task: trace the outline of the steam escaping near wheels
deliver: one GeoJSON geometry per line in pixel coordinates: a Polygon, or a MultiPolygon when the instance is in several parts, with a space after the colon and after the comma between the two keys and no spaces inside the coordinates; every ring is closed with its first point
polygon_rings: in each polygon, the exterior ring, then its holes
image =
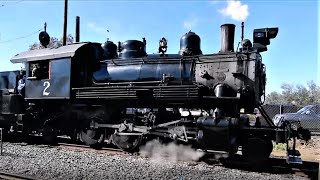
{"type": "Polygon", "coordinates": [[[154,140],[148,142],[143,146],[140,147],[140,154],[141,156],[151,158],[152,162],[160,163],[166,160],[169,161],[197,161],[202,157],[203,157],[205,153],[194,149],[189,146],[178,144],[171,142],[167,144],[163,144],[158,141],[154,140]]]}

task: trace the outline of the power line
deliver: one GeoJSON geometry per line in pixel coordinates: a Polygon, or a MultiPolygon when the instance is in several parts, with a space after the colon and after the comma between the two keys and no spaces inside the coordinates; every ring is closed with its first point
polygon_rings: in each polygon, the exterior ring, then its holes
{"type": "Polygon", "coordinates": [[[44,29],[42,28],[38,30],[29,34],[19,37],[11,39],[4,41],[0,41],[0,44],[6,43],[17,40],[26,38],[31,36],[41,31],[42,30],[44,29]]]}
{"type": "MultiPolygon", "coordinates": [[[[15,1],[15,4],[22,2],[22,1],[25,1],[25,0],[18,0],[18,1],[15,1]]],[[[0,4],[0,9],[1,7],[5,7],[9,5],[5,5],[5,4],[0,4]]],[[[10,5],[9,6],[10,6],[10,5]]]]}

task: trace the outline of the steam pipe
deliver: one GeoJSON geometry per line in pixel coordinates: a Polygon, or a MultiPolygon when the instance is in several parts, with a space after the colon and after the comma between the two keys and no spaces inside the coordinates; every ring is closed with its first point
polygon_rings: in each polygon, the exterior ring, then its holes
{"type": "Polygon", "coordinates": [[[221,50],[218,52],[223,53],[230,52],[234,52],[234,43],[235,29],[235,25],[233,24],[224,24],[222,25],[221,26],[221,50]]]}
{"type": "Polygon", "coordinates": [[[76,16],[76,25],[75,40],[76,42],[80,42],[80,17],[78,16],[76,16]]]}

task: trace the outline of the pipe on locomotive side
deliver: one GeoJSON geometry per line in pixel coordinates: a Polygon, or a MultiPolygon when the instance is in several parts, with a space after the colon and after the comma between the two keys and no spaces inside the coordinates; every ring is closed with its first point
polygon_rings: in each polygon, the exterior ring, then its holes
{"type": "Polygon", "coordinates": [[[221,50],[219,52],[221,53],[234,52],[234,45],[235,29],[235,25],[233,24],[225,24],[221,25],[221,50]]]}

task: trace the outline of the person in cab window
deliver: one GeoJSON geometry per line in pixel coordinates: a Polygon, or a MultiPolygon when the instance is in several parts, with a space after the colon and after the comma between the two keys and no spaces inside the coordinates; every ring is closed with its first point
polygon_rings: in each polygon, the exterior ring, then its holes
{"type": "Polygon", "coordinates": [[[34,64],[31,72],[32,76],[32,77],[39,78],[40,73],[39,70],[39,66],[36,64],[34,64]]]}

